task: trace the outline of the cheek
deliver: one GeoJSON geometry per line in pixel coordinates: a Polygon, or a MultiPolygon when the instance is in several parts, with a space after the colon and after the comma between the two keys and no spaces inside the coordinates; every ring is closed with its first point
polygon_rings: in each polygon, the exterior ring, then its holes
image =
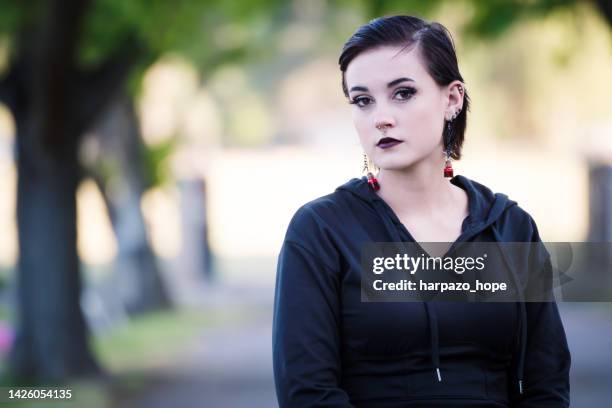
{"type": "Polygon", "coordinates": [[[364,140],[372,136],[370,134],[371,132],[370,125],[368,120],[363,113],[359,112],[353,112],[352,117],[354,126],[358,134],[360,140],[364,140]]]}
{"type": "Polygon", "coordinates": [[[427,106],[423,105],[414,110],[411,120],[411,126],[414,130],[415,139],[421,144],[427,146],[434,146],[442,141],[442,125],[440,116],[435,107],[428,105],[427,106]]]}

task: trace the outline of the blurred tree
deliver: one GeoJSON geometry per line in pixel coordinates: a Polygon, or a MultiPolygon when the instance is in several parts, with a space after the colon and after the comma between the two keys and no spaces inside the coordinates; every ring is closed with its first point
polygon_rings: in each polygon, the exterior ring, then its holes
{"type": "Polygon", "coordinates": [[[98,148],[97,157],[83,163],[86,173],[95,180],[104,199],[115,236],[119,252],[114,262],[115,270],[114,282],[119,284],[115,293],[124,305],[127,313],[131,315],[171,306],[171,300],[166,290],[149,241],[145,223],[141,208],[141,198],[150,185],[161,164],[155,163],[148,169],[142,161],[146,158],[144,146],[141,142],[139,124],[134,107],[134,100],[124,91],[112,100],[108,109],[103,113],[89,137],[95,138],[98,148]]]}
{"type": "Polygon", "coordinates": [[[28,4],[3,2],[3,28],[11,31],[14,50],[9,69],[0,84],[0,100],[9,107],[15,118],[17,137],[17,219],[20,254],[18,264],[18,330],[10,358],[11,373],[18,379],[61,379],[70,374],[77,375],[99,371],[87,343],[87,329],[79,304],[80,287],[79,266],[76,250],[76,202],[75,195],[80,173],[76,155],[78,138],[98,111],[112,96],[115,84],[124,78],[133,57],[127,50],[116,57],[118,64],[104,64],[94,71],[84,72],[77,69],[76,58],[80,33],[88,6],[88,2],[75,0],[28,4]]]}
{"type": "MultiPolygon", "coordinates": [[[[18,331],[8,364],[13,378],[25,380],[60,380],[70,377],[101,372],[90,350],[86,325],[79,305],[80,287],[79,262],[76,249],[76,188],[83,174],[77,155],[81,139],[110,104],[125,97],[125,83],[129,84],[131,98],[136,93],[142,72],[168,49],[183,52],[201,67],[206,69],[253,55],[264,58],[275,50],[265,44],[285,7],[284,2],[277,0],[222,2],[143,0],[102,0],[94,2],[85,0],[34,0],[27,3],[1,0],[0,34],[9,40],[10,61],[0,81],[0,101],[8,106],[15,118],[16,129],[18,185],[17,198],[17,218],[20,253],[18,264],[18,331]],[[249,35],[235,35],[240,29],[249,35]]],[[[157,287],[159,280],[153,277],[150,281],[157,287]]]]}
{"type": "MultiPolygon", "coordinates": [[[[599,10],[608,23],[612,28],[612,0],[536,0],[532,1],[514,0],[466,0],[462,2],[474,11],[474,15],[464,28],[464,34],[473,38],[493,38],[501,35],[514,24],[521,19],[538,18],[554,11],[559,8],[566,7],[572,8],[580,4],[591,3],[599,10]]],[[[366,15],[372,18],[387,14],[400,13],[412,13],[417,12],[424,16],[428,15],[445,3],[449,3],[449,0],[437,0],[424,2],[419,0],[374,0],[370,1],[366,0],[363,4],[363,8],[366,15]]],[[[340,3],[348,4],[352,1],[340,0],[340,3]]]]}

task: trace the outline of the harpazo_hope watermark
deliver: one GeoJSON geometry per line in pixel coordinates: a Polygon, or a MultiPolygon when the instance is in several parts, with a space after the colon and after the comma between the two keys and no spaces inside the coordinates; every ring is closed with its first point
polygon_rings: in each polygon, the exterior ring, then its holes
{"type": "Polygon", "coordinates": [[[524,301],[531,302],[554,301],[612,301],[612,243],[485,242],[383,242],[363,244],[361,253],[362,301],[412,301],[435,300],[472,301],[524,301]]]}

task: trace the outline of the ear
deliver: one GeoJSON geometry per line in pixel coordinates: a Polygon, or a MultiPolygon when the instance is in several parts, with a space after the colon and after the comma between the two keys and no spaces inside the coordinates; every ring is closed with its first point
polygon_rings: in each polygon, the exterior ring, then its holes
{"type": "Polygon", "coordinates": [[[447,91],[448,99],[446,112],[445,114],[446,120],[451,120],[453,117],[453,115],[458,115],[463,108],[463,103],[465,91],[465,87],[461,81],[456,80],[447,86],[447,91]]]}

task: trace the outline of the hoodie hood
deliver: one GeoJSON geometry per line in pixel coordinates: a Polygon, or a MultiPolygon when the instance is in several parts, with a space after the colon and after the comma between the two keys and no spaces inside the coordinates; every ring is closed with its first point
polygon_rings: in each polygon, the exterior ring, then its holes
{"type": "MultiPolygon", "coordinates": [[[[451,183],[463,189],[467,192],[469,201],[468,232],[476,234],[493,223],[510,207],[517,204],[506,195],[502,193],[494,193],[487,187],[462,175],[458,175],[450,179],[451,183]]],[[[353,194],[359,198],[377,207],[381,205],[387,209],[391,210],[384,200],[377,194],[372,189],[368,184],[366,176],[359,178],[353,178],[337,188],[336,190],[345,190],[353,194]]],[[[401,223],[392,211],[388,214],[394,224],[401,223]]]]}
{"type": "MultiPolygon", "coordinates": [[[[502,193],[494,193],[487,187],[462,175],[457,175],[450,179],[451,183],[465,190],[468,196],[469,215],[464,219],[462,226],[462,232],[455,242],[468,241],[489,227],[497,243],[504,241],[496,222],[508,209],[517,204],[506,195],[502,193]]],[[[344,190],[372,206],[380,217],[393,242],[416,242],[387,203],[371,188],[367,181],[367,176],[359,178],[353,178],[340,186],[336,190],[344,190]],[[402,235],[407,238],[402,240],[402,235]]],[[[431,357],[436,381],[443,381],[439,352],[439,339],[438,320],[435,308],[426,300],[423,304],[429,326],[431,346],[431,357]]],[[[527,316],[525,302],[517,302],[519,321],[519,331],[517,344],[518,352],[517,377],[519,393],[523,393],[523,381],[527,334],[527,316]]],[[[517,287],[519,280],[517,272],[505,253],[503,247],[500,247],[503,259],[510,271],[517,287]]]]}

